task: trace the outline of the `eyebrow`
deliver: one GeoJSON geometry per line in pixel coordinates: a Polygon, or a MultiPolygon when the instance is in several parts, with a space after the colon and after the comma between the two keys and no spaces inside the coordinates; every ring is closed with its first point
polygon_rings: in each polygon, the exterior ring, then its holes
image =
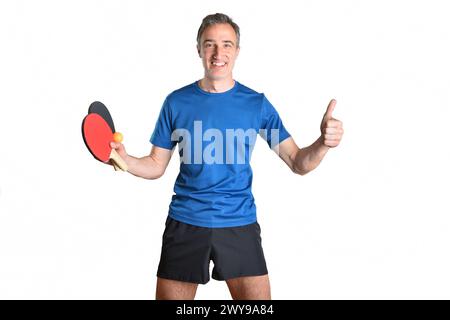
{"type": "MultiPolygon", "coordinates": [[[[216,42],[215,40],[211,39],[206,39],[203,41],[203,45],[204,44],[207,42],[216,42]]],[[[229,43],[233,45],[234,45],[234,42],[230,40],[224,40],[221,42],[225,43],[229,43]]]]}

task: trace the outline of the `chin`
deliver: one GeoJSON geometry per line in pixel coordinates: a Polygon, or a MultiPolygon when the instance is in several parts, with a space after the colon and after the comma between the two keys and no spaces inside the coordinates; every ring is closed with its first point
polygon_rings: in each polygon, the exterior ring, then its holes
{"type": "Polygon", "coordinates": [[[223,80],[229,78],[230,76],[229,74],[225,74],[219,75],[221,74],[216,74],[208,73],[207,77],[212,80],[216,80],[215,81],[219,80],[223,80]]]}

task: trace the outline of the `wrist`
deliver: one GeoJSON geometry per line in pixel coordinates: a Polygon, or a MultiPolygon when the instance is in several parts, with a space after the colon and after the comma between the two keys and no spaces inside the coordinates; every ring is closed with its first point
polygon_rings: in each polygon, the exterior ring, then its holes
{"type": "Polygon", "coordinates": [[[135,157],[128,155],[126,152],[125,155],[122,157],[125,162],[128,166],[129,168],[134,166],[136,158],[133,158],[135,157]]]}
{"type": "Polygon", "coordinates": [[[325,138],[323,134],[316,140],[317,147],[321,149],[326,150],[326,151],[330,149],[330,147],[325,144],[325,138]]]}

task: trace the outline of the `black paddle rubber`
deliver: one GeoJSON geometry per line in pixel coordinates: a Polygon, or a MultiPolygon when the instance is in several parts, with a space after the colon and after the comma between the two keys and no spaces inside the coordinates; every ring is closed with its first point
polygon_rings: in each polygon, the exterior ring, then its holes
{"type": "Polygon", "coordinates": [[[102,103],[98,101],[94,101],[89,107],[88,112],[89,114],[94,113],[98,114],[99,115],[107,122],[113,133],[116,133],[115,128],[113,120],[109,111],[106,106],[102,103]]]}

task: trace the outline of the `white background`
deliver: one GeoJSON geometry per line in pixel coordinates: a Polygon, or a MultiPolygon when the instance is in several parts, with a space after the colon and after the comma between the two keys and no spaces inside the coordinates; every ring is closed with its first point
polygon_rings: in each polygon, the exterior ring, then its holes
{"type": "MultiPolygon", "coordinates": [[[[179,163],[178,154],[173,157],[166,175],[152,182],[119,172],[92,159],[81,138],[81,122],[91,101],[100,100],[109,107],[129,153],[141,157],[150,151],[149,139],[164,98],[170,92],[203,77],[203,69],[195,49],[196,32],[204,15],[217,12],[228,13],[241,27],[241,52],[233,75],[236,80],[268,96],[298,144],[304,148],[318,138],[320,122],[330,98],[338,99],[334,117],[343,121],[346,134],[340,146],[330,151],[317,169],[305,176],[294,175],[260,138],[253,155],[254,182],[253,186],[274,299],[415,299],[450,298],[450,207],[447,200],[449,183],[450,23],[446,1],[227,1],[222,4],[210,1],[1,1],[0,7],[0,299],[153,299],[164,223],[179,163]]],[[[197,299],[229,299],[225,283],[213,280],[198,289],[197,299]]]]}

